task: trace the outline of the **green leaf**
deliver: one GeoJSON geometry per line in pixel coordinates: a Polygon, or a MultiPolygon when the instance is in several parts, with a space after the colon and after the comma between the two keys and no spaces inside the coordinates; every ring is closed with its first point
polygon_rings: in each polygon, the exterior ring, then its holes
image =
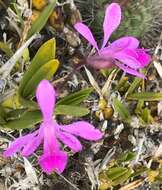
{"type": "Polygon", "coordinates": [[[125,181],[131,176],[131,172],[132,173],[130,168],[118,167],[113,167],[115,168],[110,168],[107,172],[107,177],[112,181],[112,185],[115,186],[116,186],[123,183],[125,181]]]}
{"type": "Polygon", "coordinates": [[[107,177],[113,181],[114,180],[123,175],[127,172],[127,169],[122,167],[115,167],[108,169],[107,173],[107,177]]]}
{"type": "Polygon", "coordinates": [[[142,174],[143,176],[143,173],[147,171],[149,169],[143,166],[140,166],[140,168],[138,168],[133,172],[135,173],[131,174],[131,178],[132,176],[133,178],[138,176],[142,174]]]}
{"type": "Polygon", "coordinates": [[[122,175],[117,178],[113,181],[113,186],[116,186],[123,183],[130,178],[132,171],[129,167],[126,172],[122,175]]]}
{"type": "Polygon", "coordinates": [[[28,108],[32,110],[38,109],[38,106],[36,102],[32,100],[28,100],[21,97],[19,99],[21,104],[23,107],[24,108],[28,108]]]}
{"type": "Polygon", "coordinates": [[[5,124],[7,122],[4,120],[5,119],[0,116],[0,126],[5,124]]]}
{"type": "Polygon", "coordinates": [[[13,7],[13,9],[21,24],[21,30],[24,25],[24,22],[21,14],[21,10],[18,8],[18,4],[16,3],[12,3],[13,7]]]}
{"type": "Polygon", "coordinates": [[[0,105],[0,125],[3,124],[7,123],[6,122],[5,120],[6,116],[6,113],[3,107],[0,105]]]}
{"type": "Polygon", "coordinates": [[[24,62],[26,62],[30,60],[30,57],[29,50],[30,49],[26,48],[23,53],[22,57],[24,62]]]}
{"type": "Polygon", "coordinates": [[[120,116],[123,120],[129,122],[129,121],[131,118],[131,117],[128,110],[121,102],[122,101],[120,101],[116,98],[114,98],[113,101],[113,105],[115,110],[120,116]]]}
{"type": "Polygon", "coordinates": [[[162,100],[162,93],[150,92],[142,92],[140,93],[135,93],[127,96],[127,99],[130,100],[136,100],[151,101],[157,101],[162,100]]]}
{"type": "Polygon", "coordinates": [[[88,88],[86,89],[81,90],[78,92],[76,92],[69,95],[63,98],[57,102],[57,105],[77,105],[84,101],[86,98],[87,100],[87,98],[93,90],[92,88],[88,88]]]}
{"type": "Polygon", "coordinates": [[[58,105],[55,109],[55,114],[58,115],[67,115],[71,116],[80,117],[87,115],[89,112],[90,111],[86,108],[81,107],[77,106],[63,105],[58,105]]]}
{"type": "Polygon", "coordinates": [[[41,30],[45,25],[55,6],[56,4],[56,0],[52,0],[52,2],[44,8],[40,15],[32,25],[30,31],[29,29],[28,38],[32,36],[34,33],[38,32],[42,31],[41,30]]]}
{"type": "MultiPolygon", "coordinates": [[[[16,109],[18,110],[14,110],[8,113],[7,118],[8,119],[7,123],[2,123],[2,127],[6,128],[15,129],[22,129],[34,127],[34,126],[42,121],[42,115],[40,111],[38,110],[16,109]]],[[[67,115],[71,116],[80,117],[88,114],[89,112],[89,110],[85,108],[74,106],[63,105],[59,105],[57,106],[56,106],[54,114],[57,115],[67,115]]]]}
{"type": "Polygon", "coordinates": [[[129,152],[121,154],[119,158],[118,157],[117,162],[125,162],[133,160],[136,156],[136,153],[134,152],[129,152]]]}
{"type": "Polygon", "coordinates": [[[126,85],[128,81],[128,77],[122,77],[118,82],[115,88],[115,90],[119,90],[118,91],[126,85]]]}
{"type": "Polygon", "coordinates": [[[1,102],[1,106],[3,106],[5,108],[14,109],[22,107],[21,106],[20,99],[19,101],[19,96],[17,92],[18,91],[16,91],[12,93],[7,96],[5,96],[5,99],[1,102]]]}
{"type": "Polygon", "coordinates": [[[3,42],[0,42],[0,49],[9,57],[11,57],[13,54],[12,50],[10,49],[9,45],[3,42]]]}
{"type": "Polygon", "coordinates": [[[146,123],[153,123],[154,120],[152,116],[151,115],[151,111],[147,108],[145,108],[141,110],[141,117],[142,121],[144,121],[146,123]]]}
{"type": "Polygon", "coordinates": [[[135,112],[136,114],[140,114],[142,109],[143,109],[144,105],[144,101],[143,100],[139,100],[136,107],[135,112]]]}
{"type": "Polygon", "coordinates": [[[157,179],[160,183],[161,185],[162,181],[162,168],[160,168],[159,171],[159,176],[158,174],[157,179]]]}
{"type": "Polygon", "coordinates": [[[53,76],[56,71],[57,71],[59,64],[58,60],[54,59],[41,66],[38,70],[31,78],[26,85],[23,91],[22,96],[22,97],[27,98],[31,97],[35,94],[35,90],[40,81],[44,79],[50,80],[53,76]]]}
{"type": "Polygon", "coordinates": [[[6,119],[7,121],[11,120],[20,119],[18,118],[22,117],[22,115],[28,110],[24,108],[22,109],[17,109],[9,111],[6,115],[6,119]]]}
{"type": "Polygon", "coordinates": [[[126,97],[129,93],[130,95],[140,84],[142,80],[141,78],[135,78],[133,82],[128,89],[126,93],[126,97]]]}
{"type": "Polygon", "coordinates": [[[22,129],[29,128],[33,127],[42,120],[42,116],[40,111],[36,110],[37,111],[28,111],[23,114],[20,118],[9,121],[1,127],[7,128],[14,129],[22,129]]]}
{"type": "Polygon", "coordinates": [[[30,65],[24,75],[22,79],[20,84],[19,91],[20,96],[21,96],[25,87],[30,80],[34,75],[40,68],[42,66],[48,62],[54,59],[55,58],[56,44],[55,39],[52,38],[46,42],[41,46],[32,60],[31,64],[30,65]]]}

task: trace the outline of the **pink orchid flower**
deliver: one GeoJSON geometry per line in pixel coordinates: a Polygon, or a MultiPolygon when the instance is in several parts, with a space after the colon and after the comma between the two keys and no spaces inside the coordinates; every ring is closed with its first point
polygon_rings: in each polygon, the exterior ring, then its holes
{"type": "Polygon", "coordinates": [[[113,3],[106,7],[106,9],[105,16],[103,24],[103,28],[104,34],[103,43],[100,49],[99,48],[95,39],[90,29],[84,24],[80,22],[75,24],[74,27],[97,51],[98,52],[94,55],[87,58],[87,64],[88,64],[97,69],[108,68],[112,68],[110,67],[116,66],[123,70],[123,71],[136,76],[143,78],[146,78],[143,74],[138,72],[138,69],[142,68],[149,64],[150,60],[151,59],[149,54],[147,54],[145,49],[140,49],[138,48],[139,44],[139,41],[135,38],[131,36],[124,37],[120,38],[107,46],[106,48],[106,45],[112,33],[116,30],[119,25],[121,21],[121,9],[118,3],[113,3]]]}
{"type": "Polygon", "coordinates": [[[32,133],[18,138],[11,143],[9,147],[5,150],[4,155],[6,157],[12,156],[15,153],[19,151],[21,152],[21,155],[26,157],[32,154],[39,146],[43,141],[43,154],[39,158],[39,163],[43,171],[50,175],[54,171],[61,174],[64,170],[67,164],[68,157],[67,153],[61,150],[60,143],[61,142],[68,146],[72,150],[75,152],[78,152],[82,150],[82,146],[80,142],[76,137],[77,136],[81,137],[87,140],[98,140],[102,138],[102,134],[99,130],[94,128],[94,126],[89,123],[84,121],[80,121],[67,125],[59,125],[53,118],[53,113],[55,102],[56,96],[55,91],[52,85],[46,80],[42,80],[39,84],[36,91],[36,97],[42,113],[43,118],[43,122],[41,124],[39,129],[32,133]]]}

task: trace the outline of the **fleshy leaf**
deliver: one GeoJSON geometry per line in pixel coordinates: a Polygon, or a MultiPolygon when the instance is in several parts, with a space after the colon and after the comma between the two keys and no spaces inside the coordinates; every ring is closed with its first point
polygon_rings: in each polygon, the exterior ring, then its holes
{"type": "Polygon", "coordinates": [[[84,89],[77,92],[71,94],[63,98],[57,102],[57,105],[77,105],[79,104],[86,99],[93,90],[92,88],[86,88],[88,89],[84,89]]]}
{"type": "Polygon", "coordinates": [[[46,79],[50,80],[53,76],[57,70],[59,65],[59,64],[58,60],[54,59],[46,63],[38,69],[36,73],[33,75],[24,88],[22,96],[25,98],[28,98],[34,96],[35,92],[35,90],[37,86],[41,80],[46,79]]]}
{"type": "Polygon", "coordinates": [[[66,115],[79,117],[87,115],[89,112],[90,111],[86,108],[79,106],[63,105],[59,105],[57,106],[56,106],[55,110],[55,114],[58,115],[66,115]]]}
{"type": "Polygon", "coordinates": [[[127,96],[127,99],[132,100],[136,100],[151,101],[158,101],[162,100],[162,93],[158,92],[160,93],[152,92],[142,92],[140,93],[134,93],[127,96]]]}
{"type": "Polygon", "coordinates": [[[55,6],[56,4],[56,0],[51,0],[51,4],[50,2],[49,5],[47,5],[41,13],[40,15],[32,25],[30,29],[28,34],[28,38],[34,34],[34,33],[38,32],[42,31],[41,30],[45,25],[55,6]]]}
{"type": "Polygon", "coordinates": [[[6,112],[4,108],[4,106],[3,108],[0,104],[0,125],[2,125],[6,123],[6,112]]]}
{"type": "Polygon", "coordinates": [[[132,173],[130,168],[118,167],[112,167],[114,168],[110,168],[107,172],[107,176],[111,181],[112,179],[112,185],[115,186],[121,184],[128,179],[131,175],[131,173],[132,173]]]}
{"type": "Polygon", "coordinates": [[[10,44],[5,43],[1,41],[0,42],[0,48],[4,53],[5,51],[5,54],[9,57],[10,57],[14,54],[13,53],[9,45],[10,44]]]}
{"type": "Polygon", "coordinates": [[[19,90],[19,94],[22,96],[24,89],[25,88],[27,84],[30,80],[41,67],[48,62],[54,59],[55,57],[56,46],[56,42],[55,39],[52,38],[46,42],[41,46],[32,60],[31,64],[30,65],[24,75],[20,83],[19,90]]]}
{"type": "MultiPolygon", "coordinates": [[[[135,89],[139,87],[142,80],[142,78],[135,78],[133,82],[132,82],[125,95],[125,97],[129,94],[133,93],[135,89]]],[[[146,74],[146,72],[144,69],[143,73],[146,74]]]]}
{"type": "Polygon", "coordinates": [[[127,153],[122,153],[117,160],[118,163],[126,162],[134,160],[136,156],[136,153],[134,152],[125,152],[127,153]]]}
{"type": "Polygon", "coordinates": [[[34,127],[34,125],[38,123],[42,120],[42,116],[40,111],[25,111],[27,112],[23,112],[25,113],[19,118],[12,120],[9,121],[3,125],[2,126],[2,127],[12,129],[22,129],[34,127]]]}
{"type": "Polygon", "coordinates": [[[120,116],[123,120],[124,121],[128,122],[128,120],[129,122],[131,117],[129,111],[126,107],[125,107],[123,103],[120,102],[122,101],[120,101],[116,98],[114,98],[113,101],[113,105],[115,110],[120,116]]]}
{"type": "Polygon", "coordinates": [[[2,106],[6,108],[14,109],[22,107],[21,106],[21,105],[18,93],[15,91],[14,93],[8,96],[6,96],[8,95],[4,96],[4,99],[1,103],[2,106]]]}
{"type": "MultiPolygon", "coordinates": [[[[40,111],[36,110],[31,111],[29,110],[22,110],[22,114],[21,115],[21,109],[20,112],[19,118],[17,114],[19,113],[19,110],[17,110],[18,113],[15,113],[14,115],[16,114],[16,117],[12,119],[14,120],[10,120],[2,124],[2,127],[6,128],[15,129],[20,129],[31,128],[35,126],[37,124],[42,121],[42,115],[40,111]]],[[[76,117],[81,117],[87,115],[89,112],[90,111],[86,108],[78,106],[62,105],[57,105],[54,112],[55,115],[68,115],[76,117]]],[[[35,109],[38,109],[36,106],[35,109]]],[[[13,116],[8,116],[11,117],[13,116]]]]}

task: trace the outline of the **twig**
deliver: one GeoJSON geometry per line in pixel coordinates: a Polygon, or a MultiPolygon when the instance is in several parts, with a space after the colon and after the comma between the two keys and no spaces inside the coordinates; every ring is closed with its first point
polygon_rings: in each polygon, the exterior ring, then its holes
{"type": "Polygon", "coordinates": [[[155,68],[156,68],[157,71],[161,79],[162,79],[162,64],[161,66],[162,58],[162,33],[161,33],[159,41],[154,53],[153,63],[155,68]]]}
{"type": "Polygon", "coordinates": [[[100,165],[99,167],[99,171],[97,172],[99,172],[104,169],[105,169],[112,157],[115,153],[116,149],[115,147],[111,149],[107,152],[107,153],[100,165]]]}
{"type": "Polygon", "coordinates": [[[101,90],[98,84],[91,73],[86,67],[87,66],[84,66],[87,76],[89,80],[89,81],[100,97],[101,100],[103,97],[101,90]]]}
{"type": "Polygon", "coordinates": [[[18,48],[22,46],[27,38],[28,32],[31,26],[31,16],[29,16],[25,22],[24,20],[24,30],[22,32],[21,38],[19,44],[18,43],[18,48]]]}
{"type": "Polygon", "coordinates": [[[111,85],[115,78],[119,70],[115,69],[114,69],[109,76],[103,87],[101,91],[103,96],[104,96],[108,98],[110,95],[109,96],[110,92],[111,85]]]}
{"type": "Polygon", "coordinates": [[[143,179],[138,179],[140,180],[136,180],[128,184],[123,187],[122,187],[118,190],[132,190],[140,186],[144,181],[143,179]]]}
{"type": "Polygon", "coordinates": [[[1,0],[0,0],[0,4],[6,9],[7,9],[7,7],[5,3],[1,0]]]}
{"type": "Polygon", "coordinates": [[[133,162],[132,160],[132,165],[135,165],[139,160],[142,152],[142,148],[145,140],[145,136],[144,135],[142,136],[141,134],[141,138],[140,136],[139,141],[137,147],[138,145],[137,149],[137,153],[136,158],[133,162]]]}
{"type": "Polygon", "coordinates": [[[91,189],[94,190],[97,186],[98,188],[99,183],[98,182],[98,176],[97,178],[98,174],[98,172],[96,176],[96,174],[94,165],[93,161],[89,161],[87,165],[86,170],[88,176],[91,183],[91,189]]]}
{"type": "Polygon", "coordinates": [[[155,153],[154,158],[157,158],[161,156],[162,154],[162,144],[161,142],[158,148],[155,153]]]}
{"type": "Polygon", "coordinates": [[[116,148],[111,148],[113,149],[110,149],[107,153],[105,157],[102,161],[101,163],[95,165],[98,165],[96,166],[96,168],[94,163],[91,159],[88,163],[86,169],[88,176],[92,184],[92,185],[91,189],[97,189],[99,185],[99,181],[98,177],[101,170],[104,169],[114,154],[116,150],[116,148]]]}
{"type": "Polygon", "coordinates": [[[63,176],[64,175],[58,174],[61,178],[62,178],[75,189],[77,190],[81,190],[79,189],[72,183],[63,176]]]}

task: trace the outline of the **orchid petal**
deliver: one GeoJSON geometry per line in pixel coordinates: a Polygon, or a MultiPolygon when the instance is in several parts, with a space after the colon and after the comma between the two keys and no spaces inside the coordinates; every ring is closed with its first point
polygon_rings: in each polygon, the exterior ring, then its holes
{"type": "Polygon", "coordinates": [[[67,158],[67,153],[66,153],[62,151],[56,151],[58,152],[54,152],[51,154],[46,153],[41,156],[40,155],[39,161],[40,167],[41,165],[42,170],[48,174],[50,174],[54,171],[55,171],[59,174],[63,172],[67,164],[68,156],[67,158]]]}
{"type": "Polygon", "coordinates": [[[42,80],[39,84],[36,91],[36,97],[42,113],[43,115],[44,121],[46,121],[51,120],[52,116],[55,103],[55,95],[56,97],[55,91],[53,87],[48,80],[42,80]]]}
{"type": "Polygon", "coordinates": [[[139,69],[137,68],[142,68],[148,64],[149,64],[149,63],[151,59],[150,55],[146,53],[144,49],[136,49],[134,50],[130,49],[126,49],[122,51],[114,54],[114,57],[125,64],[132,68],[139,69]]]}
{"type": "Polygon", "coordinates": [[[62,131],[58,131],[57,135],[58,139],[59,139],[66,145],[75,152],[78,152],[82,150],[82,146],[79,140],[74,136],[69,133],[64,132],[62,131]]]}
{"type": "Polygon", "coordinates": [[[112,43],[110,46],[110,48],[114,48],[118,51],[125,49],[125,48],[130,49],[134,49],[138,48],[139,44],[139,42],[136,38],[129,36],[128,37],[124,37],[120,38],[117,40],[116,40],[113,42],[112,43]]]}
{"type": "Polygon", "coordinates": [[[115,58],[119,60],[121,62],[133,69],[137,69],[141,68],[141,66],[139,62],[135,59],[132,57],[126,56],[128,57],[124,56],[120,55],[122,56],[117,55],[119,56],[115,56],[115,58]]]}
{"type": "Polygon", "coordinates": [[[99,130],[94,128],[94,126],[87,122],[81,121],[77,122],[75,122],[71,124],[67,125],[64,125],[60,126],[60,130],[62,130],[69,133],[76,135],[88,140],[97,140],[101,139],[103,135],[102,134],[99,130]]]}
{"type": "Polygon", "coordinates": [[[141,63],[137,60],[138,56],[138,55],[134,50],[126,49],[125,50],[114,54],[114,58],[119,60],[121,62],[125,64],[131,68],[136,69],[141,68],[141,63]]]}
{"type": "Polygon", "coordinates": [[[133,50],[135,49],[124,49],[124,50],[119,52],[119,54],[123,54],[125,56],[132,57],[136,59],[138,59],[138,55],[136,51],[138,49],[133,50]]]}
{"type": "Polygon", "coordinates": [[[137,71],[126,66],[122,64],[115,63],[117,66],[125,72],[138,77],[141,78],[145,79],[146,78],[144,74],[140,73],[137,71]]]}
{"type": "Polygon", "coordinates": [[[30,139],[34,138],[33,137],[33,134],[28,134],[28,135],[20,137],[14,140],[4,152],[3,154],[5,157],[9,157],[16,153],[16,152],[20,151],[22,147],[26,145],[26,143],[28,143],[30,139]]]}
{"type": "Polygon", "coordinates": [[[30,139],[26,145],[26,147],[25,145],[21,153],[22,156],[28,156],[32,154],[39,146],[41,143],[43,139],[43,127],[40,127],[39,132],[37,135],[30,139]]]}
{"type": "Polygon", "coordinates": [[[22,156],[27,156],[25,157],[30,156],[34,151],[35,153],[35,151],[39,146],[41,144],[42,140],[41,138],[36,137],[30,141],[29,142],[23,149],[21,153],[22,156]]]}
{"type": "Polygon", "coordinates": [[[141,63],[141,67],[143,68],[144,66],[148,65],[151,60],[151,56],[149,54],[148,55],[144,49],[137,49],[136,52],[138,54],[138,58],[137,58],[140,63],[141,63]]]}
{"type": "Polygon", "coordinates": [[[109,5],[106,10],[103,26],[104,36],[102,48],[104,48],[106,45],[110,37],[113,32],[114,31],[116,30],[120,23],[121,19],[121,9],[119,5],[120,4],[114,3],[113,3],[109,5]]]}
{"type": "Polygon", "coordinates": [[[87,26],[84,24],[80,22],[78,24],[77,22],[74,26],[74,27],[87,41],[94,47],[98,50],[98,48],[96,40],[95,40],[93,35],[91,31],[88,26],[87,26]]]}

